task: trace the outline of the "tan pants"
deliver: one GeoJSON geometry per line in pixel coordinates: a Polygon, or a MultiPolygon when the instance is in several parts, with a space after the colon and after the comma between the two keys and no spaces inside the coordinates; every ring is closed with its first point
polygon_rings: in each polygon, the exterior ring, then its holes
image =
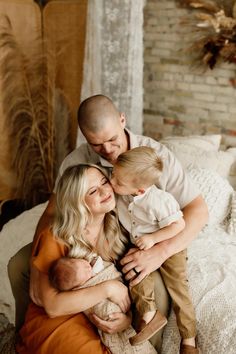
{"type": "MultiPolygon", "coordinates": [[[[32,244],[28,244],[17,252],[10,260],[8,264],[8,274],[12,290],[13,295],[15,299],[16,315],[15,322],[16,328],[18,331],[24,322],[25,314],[29,301],[29,262],[31,251],[32,244]]],[[[161,276],[159,272],[155,272],[151,274],[153,274],[155,290],[155,294],[157,305],[161,312],[166,316],[168,316],[169,304],[169,297],[164,284],[161,276]]],[[[152,343],[159,352],[161,348],[162,338],[163,329],[156,334],[156,335],[151,338],[152,343]]]]}
{"type": "MultiPolygon", "coordinates": [[[[160,268],[160,272],[168,292],[172,300],[173,306],[176,316],[177,323],[181,337],[184,338],[196,337],[196,324],[195,313],[189,291],[186,270],[186,250],[183,251],[178,253],[166,260],[160,268]]],[[[156,310],[156,302],[154,296],[154,282],[152,273],[131,289],[131,296],[136,306],[137,311],[141,317],[145,312],[156,310]]]]}
{"type": "Polygon", "coordinates": [[[157,306],[155,301],[154,284],[154,280],[153,273],[151,273],[138,284],[134,286],[130,289],[130,292],[132,300],[135,305],[137,311],[140,318],[142,318],[144,314],[150,311],[154,311],[157,310],[157,306]]]}

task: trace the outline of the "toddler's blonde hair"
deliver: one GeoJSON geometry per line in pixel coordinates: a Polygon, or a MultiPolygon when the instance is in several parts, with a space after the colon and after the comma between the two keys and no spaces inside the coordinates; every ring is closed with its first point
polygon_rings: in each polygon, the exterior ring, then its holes
{"type": "Polygon", "coordinates": [[[131,178],[133,183],[138,187],[146,186],[156,184],[160,177],[163,169],[163,163],[162,159],[158,156],[156,152],[153,148],[145,146],[140,146],[127,151],[119,155],[118,160],[117,158],[116,166],[125,169],[124,174],[131,178]]]}

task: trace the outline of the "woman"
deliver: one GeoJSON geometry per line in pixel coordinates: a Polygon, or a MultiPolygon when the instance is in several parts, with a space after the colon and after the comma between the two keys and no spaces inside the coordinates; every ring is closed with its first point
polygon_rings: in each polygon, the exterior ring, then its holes
{"type": "Polygon", "coordinates": [[[77,353],[85,354],[92,353],[105,353],[109,352],[101,343],[97,333],[91,324],[81,312],[87,310],[105,299],[109,299],[120,307],[123,313],[119,313],[115,318],[118,323],[116,327],[121,331],[130,325],[131,320],[125,313],[129,310],[130,304],[127,287],[117,280],[110,280],[88,288],[64,292],[60,292],[51,286],[48,277],[48,271],[52,262],[61,257],[67,255],[68,251],[79,244],[85,254],[96,251],[105,260],[116,260],[122,255],[125,249],[125,237],[121,232],[116,214],[112,211],[115,206],[115,200],[112,188],[102,170],[94,165],[79,165],[68,168],[64,173],[58,185],[57,202],[57,211],[52,234],[51,230],[45,230],[33,246],[31,261],[31,284],[30,294],[33,301],[29,306],[26,316],[25,323],[20,332],[21,339],[17,345],[17,352],[22,353],[52,353],[63,354],[68,353],[72,354],[77,353]]]}

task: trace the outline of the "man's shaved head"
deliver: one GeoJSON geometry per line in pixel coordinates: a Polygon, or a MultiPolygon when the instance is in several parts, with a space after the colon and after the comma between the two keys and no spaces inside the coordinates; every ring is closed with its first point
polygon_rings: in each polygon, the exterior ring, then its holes
{"type": "Polygon", "coordinates": [[[82,132],[88,131],[94,133],[101,131],[108,122],[111,121],[117,122],[120,118],[120,114],[119,112],[111,100],[107,97],[103,95],[97,95],[90,97],[83,101],[80,105],[78,112],[78,123],[80,128],[82,132]]]}
{"type": "Polygon", "coordinates": [[[91,148],[98,154],[112,164],[116,161],[117,157],[123,152],[127,151],[129,144],[128,136],[125,131],[126,119],[124,113],[120,113],[110,99],[103,95],[95,95],[84,100],[80,105],[78,112],[78,124],[83,134],[91,148]]]}

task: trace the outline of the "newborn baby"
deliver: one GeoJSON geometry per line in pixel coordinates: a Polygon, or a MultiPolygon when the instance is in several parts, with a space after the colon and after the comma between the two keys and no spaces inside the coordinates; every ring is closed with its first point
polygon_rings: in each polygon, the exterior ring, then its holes
{"type": "Polygon", "coordinates": [[[53,263],[50,268],[49,273],[49,278],[52,286],[61,291],[75,290],[79,287],[83,285],[92,277],[104,269],[104,264],[102,259],[99,255],[98,257],[93,259],[91,263],[84,259],[67,257],[62,257],[55,261],[53,263]]]}
{"type": "MultiPolygon", "coordinates": [[[[60,291],[64,291],[75,290],[79,288],[84,288],[89,286],[93,286],[101,282],[113,279],[122,281],[121,275],[112,262],[104,262],[100,256],[96,256],[91,262],[80,258],[62,257],[52,263],[49,272],[49,278],[52,285],[60,291]]],[[[132,326],[129,326],[127,329],[121,332],[113,334],[106,333],[98,329],[99,334],[102,341],[110,350],[112,354],[140,354],[144,353],[149,354],[153,354],[157,353],[155,349],[149,341],[148,341],[136,346],[131,346],[129,339],[136,334],[132,326]]],[[[107,320],[110,314],[121,311],[119,306],[107,299],[95,305],[92,309],[84,311],[87,316],[92,312],[101,318],[107,320]]]]}

